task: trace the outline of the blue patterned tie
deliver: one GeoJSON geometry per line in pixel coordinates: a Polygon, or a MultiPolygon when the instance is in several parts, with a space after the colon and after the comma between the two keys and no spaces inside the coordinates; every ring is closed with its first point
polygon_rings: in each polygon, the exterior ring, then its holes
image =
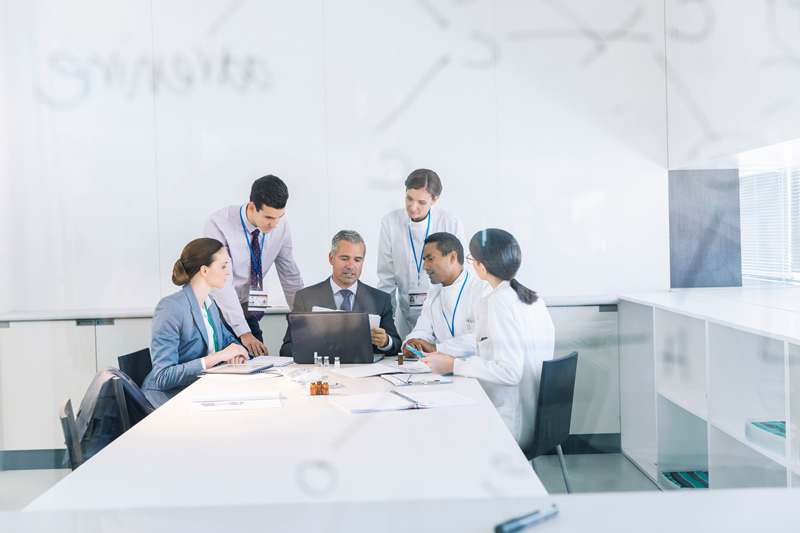
{"type": "MultiPolygon", "coordinates": [[[[261,245],[259,240],[260,230],[256,228],[252,233],[251,246],[252,248],[251,263],[250,288],[261,291],[263,288],[263,282],[261,269],[259,264],[255,262],[261,258],[261,245]]],[[[251,312],[252,316],[259,321],[263,318],[264,312],[251,312]]]]}
{"type": "Polygon", "coordinates": [[[352,309],[350,301],[350,297],[352,294],[351,290],[343,289],[338,292],[343,297],[341,308],[342,311],[351,311],[352,309]]]}

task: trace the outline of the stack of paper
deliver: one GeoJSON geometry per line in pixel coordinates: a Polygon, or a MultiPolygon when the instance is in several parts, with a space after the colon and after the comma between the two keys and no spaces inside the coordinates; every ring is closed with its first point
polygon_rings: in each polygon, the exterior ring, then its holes
{"type": "Polygon", "coordinates": [[[271,364],[275,367],[283,367],[293,363],[293,357],[267,356],[257,356],[247,362],[251,364],[266,363],[271,364]]]}
{"type": "Polygon", "coordinates": [[[280,392],[253,392],[249,393],[235,392],[230,393],[210,394],[193,397],[190,409],[191,412],[198,412],[228,410],[241,410],[271,408],[281,407],[280,392]]]}

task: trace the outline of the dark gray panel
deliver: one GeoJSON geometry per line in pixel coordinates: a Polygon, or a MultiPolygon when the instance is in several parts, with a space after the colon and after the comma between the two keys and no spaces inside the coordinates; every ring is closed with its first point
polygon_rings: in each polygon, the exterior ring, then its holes
{"type": "Polygon", "coordinates": [[[712,170],[678,170],[669,172],[670,267],[672,288],[742,286],[739,187],[738,169],[716,169],[712,170]]]}
{"type": "Polygon", "coordinates": [[[24,470],[69,468],[69,463],[64,464],[66,451],[65,449],[41,449],[39,450],[24,450],[0,451],[0,471],[5,470],[24,470]]]}

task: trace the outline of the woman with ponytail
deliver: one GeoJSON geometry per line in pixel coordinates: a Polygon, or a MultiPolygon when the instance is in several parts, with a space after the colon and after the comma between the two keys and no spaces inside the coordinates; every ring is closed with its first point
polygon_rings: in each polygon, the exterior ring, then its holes
{"type": "Polygon", "coordinates": [[[142,388],[147,398],[157,408],[196,380],[202,371],[223,362],[240,363],[249,358],[247,351],[237,343],[235,338],[222,324],[217,306],[209,295],[212,288],[221,288],[230,274],[228,253],[217,239],[202,238],[191,241],[183,250],[173,269],[172,280],[175,285],[182,286],[182,290],[164,298],[158,304],[153,315],[151,355],[153,368],[144,381],[142,388]]]}
{"type": "Polygon", "coordinates": [[[471,262],[478,277],[489,282],[493,290],[475,305],[477,356],[466,359],[459,359],[437,352],[429,354],[422,360],[436,373],[448,373],[477,378],[520,446],[525,449],[532,439],[542,362],[553,358],[554,346],[554,326],[543,300],[515,278],[521,263],[521,250],[515,238],[504,230],[491,228],[475,233],[469,244],[471,262]]]}

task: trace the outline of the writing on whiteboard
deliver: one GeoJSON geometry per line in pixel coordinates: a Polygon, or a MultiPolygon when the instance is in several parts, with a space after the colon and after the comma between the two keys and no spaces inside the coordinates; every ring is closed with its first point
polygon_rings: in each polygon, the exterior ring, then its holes
{"type": "Polygon", "coordinates": [[[177,96],[189,96],[200,89],[228,90],[236,94],[267,93],[273,88],[273,78],[266,61],[261,57],[251,54],[237,55],[224,48],[218,51],[211,52],[199,49],[191,52],[177,52],[166,55],[127,55],[113,52],[107,55],[93,54],[83,57],[68,50],[55,50],[46,60],[43,72],[34,88],[34,93],[38,101],[44,105],[57,109],[69,109],[77,107],[100,92],[112,92],[132,101],[141,93],[165,93],[177,96]]]}

